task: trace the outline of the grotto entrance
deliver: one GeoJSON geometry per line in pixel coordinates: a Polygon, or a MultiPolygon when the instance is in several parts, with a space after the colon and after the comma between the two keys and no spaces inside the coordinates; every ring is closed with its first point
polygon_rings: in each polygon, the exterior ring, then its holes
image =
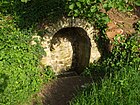
{"type": "Polygon", "coordinates": [[[54,36],[52,38],[50,46],[52,68],[53,68],[55,72],[60,73],[62,73],[68,71],[75,71],[79,74],[81,73],[86,66],[88,66],[90,58],[91,46],[90,38],[88,37],[87,32],[83,29],[79,27],[70,27],[66,28],[63,28],[56,32],[54,36]]]}

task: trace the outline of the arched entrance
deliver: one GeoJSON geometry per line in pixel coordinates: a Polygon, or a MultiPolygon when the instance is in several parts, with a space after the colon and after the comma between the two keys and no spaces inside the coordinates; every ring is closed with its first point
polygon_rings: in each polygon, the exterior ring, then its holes
{"type": "Polygon", "coordinates": [[[67,27],[69,28],[64,28],[55,33],[51,41],[50,47],[51,57],[52,68],[53,66],[54,71],[58,72],[62,72],[70,70],[73,70],[77,72],[77,73],[81,73],[86,66],[88,66],[90,57],[91,44],[90,39],[87,35],[87,32],[83,29],[79,27],[67,27]]]}
{"type": "Polygon", "coordinates": [[[46,32],[43,36],[41,42],[42,48],[43,46],[45,53],[46,51],[46,56],[43,56],[41,60],[41,64],[44,66],[51,66],[56,74],[58,74],[61,72],[69,70],[74,70],[78,72],[79,73],[81,73],[86,66],[90,63],[92,63],[98,60],[101,56],[94,38],[94,35],[96,35],[98,31],[95,30],[93,25],[88,22],[85,20],[77,18],[67,18],[65,17],[61,19],[61,20],[54,24],[46,24],[44,23],[42,27],[45,27],[42,29],[46,32]]]}

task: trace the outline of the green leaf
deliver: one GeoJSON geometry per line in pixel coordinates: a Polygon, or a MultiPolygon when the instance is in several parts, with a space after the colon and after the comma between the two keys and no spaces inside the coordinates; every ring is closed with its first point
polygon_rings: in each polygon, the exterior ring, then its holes
{"type": "Polygon", "coordinates": [[[135,1],[135,5],[140,6],[140,1],[135,1]]]}
{"type": "Polygon", "coordinates": [[[75,6],[75,4],[73,2],[70,6],[69,4],[69,9],[73,10],[75,6]]]}
{"type": "Polygon", "coordinates": [[[102,16],[102,20],[104,20],[106,24],[110,21],[109,17],[108,16],[104,16],[103,18],[102,16]]]}
{"type": "Polygon", "coordinates": [[[133,6],[128,6],[127,10],[128,8],[128,11],[133,11],[133,6]]]}
{"type": "Polygon", "coordinates": [[[108,4],[106,2],[104,5],[103,3],[103,8],[107,8],[108,6],[108,4]]]}
{"type": "Polygon", "coordinates": [[[90,14],[88,14],[88,17],[91,18],[93,16],[90,14]]]}
{"type": "Polygon", "coordinates": [[[88,5],[92,3],[91,2],[90,0],[86,0],[86,2],[88,5]]]}
{"type": "Polygon", "coordinates": [[[95,5],[91,7],[90,11],[93,13],[97,11],[97,9],[95,5]]]}
{"type": "Polygon", "coordinates": [[[21,2],[23,2],[27,3],[29,1],[27,0],[21,0],[21,2]]]}
{"type": "Polygon", "coordinates": [[[79,14],[79,10],[77,9],[73,11],[75,12],[74,15],[76,18],[79,14]]]}
{"type": "Polygon", "coordinates": [[[80,9],[81,7],[81,3],[80,2],[76,2],[76,4],[80,9]]]}
{"type": "Polygon", "coordinates": [[[79,14],[79,10],[77,9],[73,11],[76,13],[79,14]]]}

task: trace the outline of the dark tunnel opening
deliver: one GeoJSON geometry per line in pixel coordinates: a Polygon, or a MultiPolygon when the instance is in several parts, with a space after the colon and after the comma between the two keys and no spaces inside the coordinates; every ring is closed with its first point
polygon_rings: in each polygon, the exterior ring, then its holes
{"type": "MultiPolygon", "coordinates": [[[[91,44],[90,39],[87,34],[87,32],[83,29],[79,27],[69,27],[61,29],[56,33],[55,34],[52,39],[51,42],[50,50],[53,51],[55,49],[53,45],[56,45],[57,43],[58,47],[61,43],[61,40],[59,39],[65,39],[71,43],[72,51],[72,56],[71,61],[72,59],[71,67],[67,70],[65,71],[75,71],[79,74],[82,73],[85,67],[88,66],[90,57],[91,48],[91,44]]],[[[59,54],[59,51],[58,54],[59,55],[60,56],[62,56],[60,53],[60,55],[59,54]]],[[[65,60],[62,62],[65,63],[65,60]]],[[[60,68],[58,69],[62,69],[64,68],[60,68]]],[[[62,48],[60,46],[61,50],[62,48]]],[[[67,50],[65,49],[63,49],[63,50],[67,50]]],[[[64,52],[65,54],[65,51],[64,52]]]]}

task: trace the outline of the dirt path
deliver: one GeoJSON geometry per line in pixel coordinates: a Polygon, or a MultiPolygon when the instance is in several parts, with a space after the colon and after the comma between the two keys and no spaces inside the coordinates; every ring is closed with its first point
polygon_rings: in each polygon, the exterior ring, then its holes
{"type": "MultiPolygon", "coordinates": [[[[92,79],[88,77],[74,76],[70,76],[72,77],[62,77],[57,79],[53,81],[52,81],[44,86],[44,90],[42,91],[40,95],[44,98],[42,98],[43,102],[42,100],[43,105],[68,105],[69,101],[74,97],[74,94],[76,94],[77,90],[81,89],[85,83],[91,83],[92,81],[92,79]]],[[[33,104],[36,105],[38,104],[33,104]]]]}

